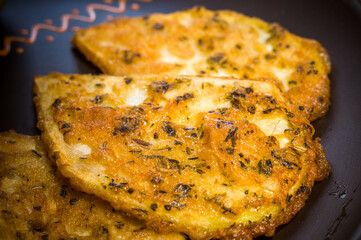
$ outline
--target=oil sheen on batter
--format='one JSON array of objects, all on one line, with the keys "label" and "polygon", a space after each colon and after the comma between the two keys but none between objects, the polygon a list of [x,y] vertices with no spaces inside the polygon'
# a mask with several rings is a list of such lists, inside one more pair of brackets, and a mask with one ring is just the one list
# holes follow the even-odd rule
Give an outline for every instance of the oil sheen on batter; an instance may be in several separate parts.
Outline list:
[{"label": "oil sheen on batter", "polygon": [[189,10],[165,14],[154,14],[134,18],[122,17],[111,22],[81,30],[76,33],[72,42],[83,54],[106,74],[165,74],[220,76],[232,76],[240,78],[246,78],[269,77],[277,80],[289,96],[300,112],[311,121],[322,116],[327,112],[330,101],[330,83],[327,75],[330,71],[330,61],[326,51],[317,41],[303,38],[292,34],[277,24],[271,24],[256,18],[248,17],[236,12],[223,10],[217,11],[211,11],[201,7],[195,7]]},{"label": "oil sheen on batter", "polygon": [[57,172],[55,163],[47,158],[44,148],[39,136],[34,137],[18,134],[13,131],[0,133],[0,233],[1,239],[6,240],[24,239],[28,240],[37,239],[48,240],[71,239],[106,239],[110,240],[121,239],[143,239],[152,240],[161,239],[177,240],[185,239],[184,235],[176,233],[164,234],[159,234],[149,229],[141,222],[125,216],[122,212],[114,210],[109,203],[97,197],[74,190],[67,180]]},{"label": "oil sheen on batter", "polygon": [[43,131],[42,136],[51,157],[55,159],[62,174],[70,179],[71,183],[83,191],[94,194],[110,202],[114,207],[144,220],[148,226],[163,232],[183,232],[193,239],[224,238],[248,239],[264,234],[268,236],[273,235],[276,227],[287,222],[300,210],[311,191],[315,180],[321,180],[327,176],[329,169],[322,147],[312,137],[314,131],[308,120],[298,113],[272,81],[240,80],[230,78],[146,76],[104,76],[51,74],[35,79],[35,101],[38,113],[38,126]]}]

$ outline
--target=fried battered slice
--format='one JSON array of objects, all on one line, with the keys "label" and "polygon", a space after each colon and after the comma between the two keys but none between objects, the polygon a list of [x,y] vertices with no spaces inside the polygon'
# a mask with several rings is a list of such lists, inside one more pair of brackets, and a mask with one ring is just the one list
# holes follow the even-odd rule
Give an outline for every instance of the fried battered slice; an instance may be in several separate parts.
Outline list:
[{"label": "fried battered slice", "polygon": [[128,217],[112,208],[110,204],[94,196],[76,191],[69,185],[68,180],[57,173],[55,164],[47,158],[42,144],[39,137],[34,137],[18,134],[11,132],[0,133],[0,233],[1,239],[104,239],[186,239],[180,234],[158,234],[146,228],[144,224]]},{"label": "fried battered slice", "polygon": [[71,183],[88,193],[95,194],[108,201],[115,207],[146,221],[148,225],[159,231],[181,231],[196,239],[232,237],[246,239],[265,234],[271,237],[278,225],[288,222],[301,208],[311,191],[315,180],[321,180],[328,174],[329,166],[324,157],[322,148],[312,137],[314,130],[307,120],[298,114],[273,83],[264,81],[240,80],[229,78],[146,76],[130,76],[126,77],[52,74],[35,79],[35,101],[38,113],[39,127],[43,132],[42,136],[51,155],[55,159],[62,174],[70,179]]},{"label": "fried battered slice", "polygon": [[290,33],[277,24],[272,24],[231,11],[211,11],[201,7],[195,7],[189,10],[167,14],[153,14],[142,17],[131,18],[123,17],[107,23],[81,30],[75,34],[72,42],[83,54],[106,74],[170,74],[220,76],[232,76],[240,78],[246,78],[268,77],[278,80],[288,94],[292,101],[309,120],[314,120],[324,115],[327,111],[330,101],[330,83],[327,75],[330,71],[330,61],[326,51],[317,41],[299,37]]}]

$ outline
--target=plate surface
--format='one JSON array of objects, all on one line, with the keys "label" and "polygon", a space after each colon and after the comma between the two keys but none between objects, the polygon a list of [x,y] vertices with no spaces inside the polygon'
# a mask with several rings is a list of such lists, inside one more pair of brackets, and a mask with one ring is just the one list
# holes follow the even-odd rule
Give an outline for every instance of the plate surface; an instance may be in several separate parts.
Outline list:
[{"label": "plate surface", "polygon": [[[201,5],[211,9],[230,9],[271,22],[278,22],[291,32],[301,36],[316,39],[329,51],[332,64],[332,71],[330,77],[332,85],[332,105],[326,116],[314,122],[317,136],[321,137],[329,161],[332,167],[332,173],[329,179],[317,184],[305,206],[290,223],[279,228],[273,239],[361,239],[361,190],[360,186],[361,180],[361,64],[361,2],[357,0],[297,0],[292,2],[284,0],[233,0],[206,0],[192,1],[188,0],[178,1],[156,0],[151,2],[141,1],[127,1],[127,10],[122,15],[96,10],[96,20],[92,23],[70,20],[69,30],[60,34],[45,30],[40,30],[36,42],[32,45],[17,42],[12,44],[10,53],[4,57],[0,57],[0,131],[14,129],[21,133],[33,135],[37,134],[35,111],[32,101],[33,76],[46,74],[50,72],[75,73],[101,73],[96,67],[87,61],[77,50],[73,49],[69,42],[73,34],[72,27],[84,27],[105,21],[110,15],[115,17],[121,15],[134,16],[157,12],[165,13]],[[12,0],[7,2],[0,13],[0,40],[2,45],[4,37],[9,35],[22,36],[20,29],[30,30],[34,24],[43,23],[47,19],[52,20],[55,26],[61,26],[61,15],[70,13],[76,8],[80,15],[87,15],[86,6],[92,3],[106,4],[98,0],[66,0],[60,1],[52,0]],[[130,6],[135,3],[141,8],[137,11],[132,10]],[[119,4],[115,0],[112,6]],[[21,54],[16,52],[24,50]]]}]

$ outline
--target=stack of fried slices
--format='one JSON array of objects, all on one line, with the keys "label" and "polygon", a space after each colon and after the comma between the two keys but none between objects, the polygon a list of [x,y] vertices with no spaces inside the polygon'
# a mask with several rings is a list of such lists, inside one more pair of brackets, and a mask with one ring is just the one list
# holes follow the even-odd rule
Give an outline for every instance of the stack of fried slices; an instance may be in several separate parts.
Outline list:
[{"label": "stack of fried slices", "polygon": [[0,192],[1,196],[0,231],[8,239],[251,239],[261,235],[272,236],[279,225],[289,222],[302,207],[310,194],[315,181],[320,181],[328,176],[330,168],[318,139],[313,137],[314,129],[309,122],[325,115],[330,102],[329,61],[327,53],[318,42],[296,36],[276,24],[272,24],[231,11],[211,11],[201,7],[195,7],[186,11],[132,18],[122,18],[77,32],[72,42],[84,55],[107,75],[66,75],[55,73],[35,78],[34,89],[39,128],[42,132],[41,138],[21,135],[11,131],[0,134]]}]

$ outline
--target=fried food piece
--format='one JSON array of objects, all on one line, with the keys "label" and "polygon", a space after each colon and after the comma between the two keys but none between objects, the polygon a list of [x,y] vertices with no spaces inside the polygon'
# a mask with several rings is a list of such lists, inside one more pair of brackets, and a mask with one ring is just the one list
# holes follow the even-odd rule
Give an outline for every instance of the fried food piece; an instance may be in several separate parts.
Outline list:
[{"label": "fried food piece", "polygon": [[276,227],[287,222],[300,210],[311,191],[315,180],[322,180],[328,173],[329,167],[318,141],[312,140],[313,128],[306,119],[299,115],[277,87],[272,82],[225,78],[195,77],[133,76],[126,77],[52,74],[35,79],[35,102],[38,113],[38,127],[43,131],[42,136],[51,156],[55,159],[62,174],[70,179],[71,183],[86,192],[97,195],[108,201],[115,207],[136,216],[158,231],[178,231],[186,233],[193,239],[224,238],[234,238],[247,239],[264,234],[272,236]]},{"label": "fried food piece", "polygon": [[300,112],[304,114],[309,120],[314,120],[322,116],[327,112],[330,101],[330,82],[327,75],[330,71],[330,61],[326,51],[317,41],[299,37],[290,33],[276,23],[272,24],[231,11],[211,11],[201,7],[195,7],[189,10],[167,14],[153,14],[142,17],[129,18],[122,17],[110,23],[106,23],[78,31],[71,42],[92,62],[107,74],[164,74],[220,76],[233,76],[239,78],[249,78],[268,77],[278,80]]},{"label": "fried food piece", "polygon": [[97,197],[74,190],[69,184],[67,180],[57,172],[55,164],[47,158],[40,137],[33,137],[11,132],[0,133],[0,233],[1,239],[104,239],[186,239],[183,235],[174,233],[166,235],[158,234],[146,228],[144,224],[128,217],[112,208],[109,203],[102,200]]}]

